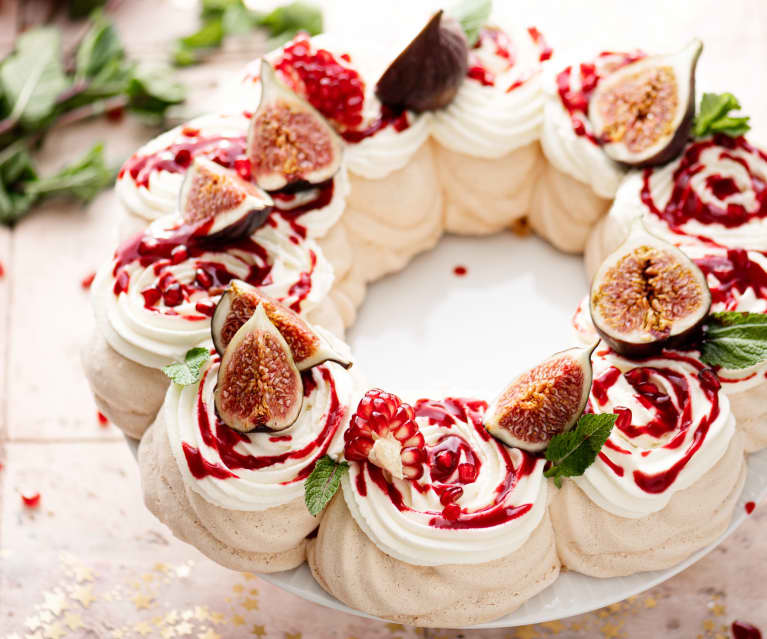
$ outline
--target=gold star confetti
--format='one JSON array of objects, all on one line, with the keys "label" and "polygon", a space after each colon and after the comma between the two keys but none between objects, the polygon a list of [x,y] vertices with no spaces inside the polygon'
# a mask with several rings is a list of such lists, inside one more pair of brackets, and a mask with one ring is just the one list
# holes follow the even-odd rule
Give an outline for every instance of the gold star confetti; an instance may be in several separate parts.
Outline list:
[{"label": "gold star confetti", "polygon": [[544,628],[551,631],[554,634],[558,634],[562,632],[566,629],[565,625],[559,621],[552,621],[550,622],[546,622],[539,624]]},{"label": "gold star confetti", "polygon": [[61,639],[67,632],[61,623],[57,621],[43,630],[43,636],[47,639]]},{"label": "gold star confetti", "polygon": [[163,639],[168,639],[172,638],[175,634],[175,628],[172,626],[167,626],[161,630],[160,635]]},{"label": "gold star confetti", "polygon": [[206,632],[198,634],[198,639],[221,639],[221,635],[220,635],[211,629],[207,629]]},{"label": "gold star confetti", "polygon": [[165,623],[171,625],[175,624],[179,617],[178,613],[175,609],[168,612],[165,616]]},{"label": "gold star confetti", "polygon": [[157,572],[163,573],[164,574],[168,572],[169,571],[169,567],[166,563],[159,562],[154,565],[153,569]]},{"label": "gold star confetti", "polygon": [[111,636],[115,639],[123,639],[125,636],[125,631],[121,629],[116,629],[112,630]]},{"label": "gold star confetti", "polygon": [[253,588],[248,592],[252,595],[256,596],[259,594],[259,590],[257,588]]},{"label": "gold star confetti", "polygon": [[137,610],[145,609],[149,608],[150,604],[154,599],[154,597],[146,595],[142,593],[138,593],[131,598],[131,600],[134,604]]},{"label": "gold star confetti", "polygon": [[232,587],[232,591],[239,594],[243,592],[245,587],[241,584],[236,584]]},{"label": "gold star confetti", "polygon": [[656,599],[652,597],[648,597],[645,601],[644,604],[645,608],[655,608],[657,604],[657,603]]},{"label": "gold star confetti", "polygon": [[266,634],[265,627],[262,625],[254,625],[250,633],[257,636],[260,637]]},{"label": "gold star confetti", "polygon": [[246,581],[249,581],[255,579],[256,577],[255,575],[251,573],[245,572],[246,573],[242,573],[243,577]]},{"label": "gold star confetti", "polygon": [[724,616],[726,611],[725,607],[721,604],[714,604],[711,608],[711,612],[713,615],[720,616]]},{"label": "gold star confetti", "polygon": [[76,630],[83,627],[83,623],[82,618],[79,614],[73,613],[67,613],[64,618],[64,622],[70,630]]},{"label": "gold star confetti", "polygon": [[607,623],[603,625],[600,629],[603,636],[607,639],[616,639],[622,636],[620,630],[624,623],[622,622],[615,624]]},{"label": "gold star confetti", "polygon": [[235,614],[232,618],[232,625],[237,626],[241,626],[245,624],[245,618],[238,614]]},{"label": "gold star confetti", "polygon": [[191,633],[193,629],[192,625],[186,621],[183,621],[175,626],[176,632],[178,636],[182,636],[187,635]]},{"label": "gold star confetti", "polygon": [[389,631],[393,633],[398,632],[403,632],[405,629],[403,625],[401,624],[391,623],[387,623],[386,626]]},{"label": "gold star confetti", "polygon": [[258,610],[259,606],[258,600],[254,598],[248,598],[242,603],[243,607],[249,611]]},{"label": "gold star confetti", "polygon": [[210,615],[209,609],[205,606],[196,606],[194,609],[194,615],[197,620],[203,621],[209,619]]},{"label": "gold star confetti", "polygon": [[77,564],[74,568],[73,567],[75,580],[79,583],[88,582],[93,581],[93,577],[92,572],[89,568],[81,564]]},{"label": "gold star confetti", "polygon": [[64,595],[60,593],[48,592],[44,592],[44,601],[43,608],[48,610],[56,616],[60,615],[63,611],[69,607],[69,606]]},{"label": "gold star confetti", "polygon": [[285,635],[285,639],[301,639],[302,637],[302,633],[298,632],[299,633],[287,633],[286,631]]},{"label": "gold star confetti", "polygon": [[142,579],[146,582],[152,582],[154,579],[154,575],[153,575],[150,573],[146,573],[142,575]]},{"label": "gold star confetti", "polygon": [[145,621],[142,621],[133,626],[133,631],[143,636],[149,636],[152,632],[151,626]]},{"label": "gold star confetti", "polygon": [[709,619],[705,619],[703,623],[703,626],[706,631],[713,632],[715,628],[715,625],[713,621]]},{"label": "gold star confetti", "polygon": [[91,604],[97,598],[93,595],[91,586],[78,586],[71,595],[72,599],[79,601],[82,606],[88,608]]},{"label": "gold star confetti", "polygon": [[194,616],[194,611],[190,609],[185,609],[187,610],[182,611],[181,615],[182,619],[187,620],[191,620]]},{"label": "gold star confetti", "polygon": [[535,628],[534,626],[527,625],[529,626],[521,626],[517,628],[514,635],[515,639],[536,639],[541,636]]}]

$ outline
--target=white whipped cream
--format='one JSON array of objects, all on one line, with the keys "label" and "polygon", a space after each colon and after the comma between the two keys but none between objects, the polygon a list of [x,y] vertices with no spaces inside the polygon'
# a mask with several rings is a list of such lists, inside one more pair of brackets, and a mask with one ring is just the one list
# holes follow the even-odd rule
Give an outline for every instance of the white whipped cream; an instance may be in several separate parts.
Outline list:
[{"label": "white whipped cream", "polygon": [[[171,383],[162,409],[171,448],[185,483],[211,504],[232,510],[261,511],[287,503],[303,496],[304,490],[303,478],[318,459],[326,454],[337,456],[343,448],[343,434],[350,415],[349,406],[355,400],[356,386],[351,372],[332,362],[312,369],[311,374],[316,386],[304,399],[298,419],[291,427],[278,432],[251,432],[243,435],[243,440],[234,446],[234,453],[253,458],[278,457],[275,462],[250,460],[255,469],[229,467],[217,444],[211,446],[204,440],[198,416],[198,400],[201,400],[212,432],[227,426],[217,426],[214,394],[220,362],[216,356],[201,383],[182,387]],[[185,456],[184,445],[193,447],[205,461],[234,475],[223,478],[208,475],[201,478],[195,477]],[[332,341],[333,337],[323,331],[323,335]]]},{"label": "white whipped cream", "polygon": [[[396,559],[415,565],[479,564],[505,556],[521,547],[545,516],[547,505],[547,483],[543,476],[544,460],[538,460],[530,474],[521,477],[501,502],[508,507],[530,504],[531,508],[515,519],[485,528],[439,528],[428,524],[431,519],[440,517],[443,506],[433,487],[421,494],[408,480],[392,480],[395,487],[401,494],[408,509],[400,511],[385,492],[371,479],[368,464],[350,463],[350,471],[342,481],[345,500],[357,524],[382,551]],[[430,424],[428,419],[419,416],[417,420],[428,446],[435,444],[445,435],[454,434],[463,438],[482,463],[475,482],[462,485],[463,493],[456,504],[469,511],[478,511],[490,505],[498,487],[507,478],[507,468],[502,450],[508,451],[514,467],[519,469],[524,454],[516,449],[507,449],[496,440],[483,438],[472,424],[456,419],[451,428]],[[362,496],[358,489],[358,476],[364,475],[367,496]],[[419,483],[432,483],[428,465]]]},{"label": "white whipped cream", "polygon": [[[735,432],[735,419],[731,413],[728,399],[724,393],[718,393],[719,413],[712,421],[701,444],[668,487],[660,492],[648,492],[639,486],[634,476],[635,471],[651,475],[663,473],[680,463],[694,444],[699,424],[711,417],[713,404],[702,389],[697,366],[661,356],[638,364],[601,350],[593,358],[595,380],[613,366],[624,373],[639,366],[670,369],[683,378],[688,386],[691,422],[681,443],[673,448],[665,446],[682,431],[677,429],[658,438],[646,433],[631,438],[615,426],[608,441],[626,452],[618,452],[606,444],[600,453],[624,471],[621,477],[600,457],[587,469],[583,476],[574,478],[578,486],[601,508],[618,516],[628,518],[641,518],[664,508],[675,493],[692,485],[722,458]],[[654,412],[641,404],[633,388],[622,374],[608,390],[605,404],[598,403],[593,390],[590,400],[595,412],[610,413],[618,406],[632,409],[632,426],[644,426],[654,418]],[[662,392],[667,393],[676,407],[681,411],[676,393],[666,378],[654,374],[650,379]]]},{"label": "white whipped cream", "polygon": [[[752,216],[737,226],[730,228],[719,223],[705,223],[692,217],[674,229],[642,201],[641,195],[644,183],[645,171],[635,171],[628,175],[617,192],[615,200],[609,213],[621,226],[627,228],[636,216],[641,215],[649,231],[677,244],[704,238],[724,246],[765,251],[767,247],[767,217]],[[691,189],[703,204],[726,210],[728,205],[742,205],[749,214],[758,211],[760,206],[752,180],[752,176],[763,184],[767,181],[767,160],[757,152],[742,148],[729,148],[716,145],[706,148],[700,154],[699,159],[690,165],[694,171],[684,189]],[[651,170],[649,181],[649,194],[656,209],[664,212],[674,192],[675,174],[689,151],[701,142],[696,142],[689,146],[684,154],[667,165]],[[720,199],[710,187],[708,181],[720,178],[731,181],[736,190]]]},{"label": "white whipped cream", "polygon": [[539,139],[543,118],[544,94],[542,84],[541,49],[526,29],[515,27],[508,30],[513,65],[509,66],[509,60],[499,55],[492,39],[484,35],[479,47],[470,51],[469,64],[476,63],[494,73],[494,85],[486,85],[474,78],[465,78],[454,100],[446,107],[434,113],[431,128],[435,139],[446,148],[475,157],[497,158]]},{"label": "white whipped cream", "polygon": [[[625,173],[624,169],[605,154],[602,148],[586,135],[580,135],[576,133],[571,115],[562,103],[557,86],[557,76],[566,66],[555,69],[550,65],[544,74],[543,86],[546,94],[541,139],[542,148],[547,158],[558,170],[591,187],[594,192],[601,197],[610,199],[614,196]],[[569,79],[571,91],[579,91],[581,87],[580,63],[574,62],[570,66],[571,70]],[[610,56],[601,56],[589,64],[596,64],[597,73],[615,63],[615,58]],[[590,131],[590,125],[586,113],[579,111],[576,115]]]},{"label": "white whipped cream", "polygon": [[[154,264],[144,267],[136,260],[124,268],[130,277],[130,285],[127,292],[115,294],[114,259],[100,267],[91,288],[93,304],[98,327],[112,348],[128,359],[149,367],[158,368],[183,358],[188,349],[210,341],[210,318],[197,311],[196,305],[200,303],[216,304],[219,295],[209,296],[203,291],[177,306],[169,308],[161,301],[147,309],[142,291],[156,286],[163,275],[170,272],[181,285],[195,281],[197,267],[200,262],[211,262],[223,265],[236,278],[247,279],[251,266],[260,264],[261,258],[247,251],[222,244],[221,248],[169,265],[159,274],[155,273]],[[300,282],[304,273],[310,273],[311,289],[299,307],[302,314],[317,306],[327,295],[334,277],[331,265],[313,239],[291,241],[291,233],[285,222],[279,221],[276,227],[266,224],[250,237],[266,251],[267,261],[271,266],[271,282],[261,287],[262,292],[289,305],[296,301],[296,295],[290,291],[291,287]],[[161,236],[166,229],[174,228],[180,222],[176,216],[167,216],[156,221],[145,231],[145,236]]]}]

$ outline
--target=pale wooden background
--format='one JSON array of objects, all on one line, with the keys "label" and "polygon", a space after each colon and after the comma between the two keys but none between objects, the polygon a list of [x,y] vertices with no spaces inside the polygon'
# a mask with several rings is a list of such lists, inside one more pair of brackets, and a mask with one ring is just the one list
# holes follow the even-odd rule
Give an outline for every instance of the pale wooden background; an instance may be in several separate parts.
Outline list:
[{"label": "pale wooden background", "polygon": [[[599,612],[556,623],[505,631],[423,631],[367,621],[321,609],[280,591],[255,577],[238,575],[217,567],[175,539],[142,508],[136,466],[115,427],[101,428],[79,366],[78,347],[91,324],[90,309],[79,282],[112,250],[116,212],[112,192],[103,194],[86,210],[55,203],[29,217],[12,232],[0,227],[0,259],[7,273],[0,281],[0,508],[0,638],[125,637],[197,637],[207,639],[262,636],[286,639],[305,637],[545,637],[726,637],[730,621],[743,618],[767,630],[767,508],[762,507],[723,545],[691,569],[650,592]],[[754,136],[767,140],[767,2],[760,0],[662,2],[495,0],[503,14],[540,27],[554,47],[590,51],[619,46],[669,51],[697,34],[707,45],[700,66],[700,85],[709,90],[733,90],[754,120]],[[133,54],[162,59],[167,39],[190,30],[196,21],[191,1],[124,1],[116,18]],[[402,0],[379,1],[325,1],[328,29],[359,33],[365,25],[384,41],[402,40],[413,11],[426,12],[428,3]],[[118,125],[100,122],[54,132],[42,153],[42,168],[51,170],[89,147],[94,140],[105,139],[110,155],[117,163],[153,132],[127,117]],[[257,50],[259,42],[250,41],[228,49],[210,65],[183,73],[194,89],[189,112],[203,108],[213,88],[239,65],[246,49]],[[0,50],[6,51],[12,42],[20,4],[5,0],[0,6]],[[21,506],[20,491],[42,493],[42,506],[34,512]]]}]

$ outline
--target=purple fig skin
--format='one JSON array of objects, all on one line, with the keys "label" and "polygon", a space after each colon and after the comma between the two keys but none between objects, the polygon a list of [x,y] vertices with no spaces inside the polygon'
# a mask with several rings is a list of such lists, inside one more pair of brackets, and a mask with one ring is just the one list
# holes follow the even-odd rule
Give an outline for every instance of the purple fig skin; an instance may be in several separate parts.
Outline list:
[{"label": "purple fig skin", "polygon": [[417,112],[436,110],[447,106],[454,98],[467,72],[468,66],[468,44],[462,29],[454,19],[445,18],[441,9],[429,21],[421,31],[399,55],[382,75],[376,86],[376,95],[382,103],[396,110],[411,110]]},{"label": "purple fig skin", "polygon": [[249,211],[239,219],[221,230],[207,236],[207,240],[214,242],[229,242],[238,240],[249,236],[253,233],[265,223],[272,209],[272,206],[262,209]]}]

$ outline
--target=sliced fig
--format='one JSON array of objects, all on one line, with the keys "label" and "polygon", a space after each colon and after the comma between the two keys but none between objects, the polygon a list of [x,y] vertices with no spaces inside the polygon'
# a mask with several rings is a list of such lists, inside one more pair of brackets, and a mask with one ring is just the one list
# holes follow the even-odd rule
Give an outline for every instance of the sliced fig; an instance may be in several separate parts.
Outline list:
[{"label": "sliced fig", "polygon": [[259,306],[250,318],[233,336],[223,355],[218,374],[218,380],[214,395],[216,409],[222,420],[230,427],[241,432],[250,432],[260,427],[276,431],[286,429],[297,420],[303,401],[303,387],[300,373],[294,362],[289,346],[278,330],[270,321],[263,307]]},{"label": "sliced fig", "polygon": [[592,380],[591,355],[597,343],[585,348],[573,348],[557,353],[514,379],[489,407],[484,418],[484,425],[489,433],[507,445],[533,452],[545,449],[554,436],[571,429],[583,412],[589,396]]},{"label": "sliced fig", "polygon": [[423,474],[426,458],[425,440],[415,420],[414,409],[394,395],[378,389],[372,389],[367,392],[360,402],[348,428],[344,433],[345,446],[344,451],[345,458],[350,461],[367,461],[387,471],[395,478],[419,479]]},{"label": "sliced fig", "polygon": [[383,73],[376,86],[376,95],[382,103],[396,110],[408,109],[417,112],[434,110],[447,106],[454,98],[467,73],[468,63],[468,47],[465,34],[456,20],[448,17],[440,10],[432,16],[428,23]]},{"label": "sliced fig", "polygon": [[262,90],[260,105],[251,120],[248,138],[248,153],[253,177],[258,185],[268,191],[279,190],[290,184],[299,183],[318,184],[331,178],[340,169],[342,152],[342,141],[335,131],[318,111],[284,84],[277,76],[273,67],[266,61],[262,61],[260,78]]},{"label": "sliced fig", "polygon": [[711,295],[705,276],[695,263],[675,246],[649,233],[637,218],[626,241],[602,263],[593,279],[590,294],[590,309],[592,321],[599,334],[614,351],[629,356],[647,356],[664,348],[681,346],[694,338],[700,331],[711,306]]},{"label": "sliced fig", "polygon": [[333,361],[347,368],[351,366],[352,362],[332,348],[323,337],[319,335],[296,313],[286,306],[262,293],[259,289],[239,280],[233,280],[222,296],[214,312],[211,324],[212,340],[217,351],[222,355],[233,337],[250,318],[258,307],[263,307],[269,319],[285,339],[289,346],[297,368],[302,371],[328,361]]},{"label": "sliced fig", "polygon": [[235,239],[249,235],[265,222],[273,206],[272,198],[257,186],[244,180],[236,173],[206,158],[196,157],[187,172],[180,192],[179,207],[184,222],[188,224],[196,224],[212,218],[212,224],[207,233],[209,238]]},{"label": "sliced fig", "polygon": [[668,162],[681,152],[690,134],[695,112],[695,69],[703,47],[699,40],[693,40],[680,52],[668,55],[646,57],[621,68],[601,80],[591,97],[589,104],[589,118],[596,136],[602,142],[605,153],[614,160],[632,166],[651,166]]}]

